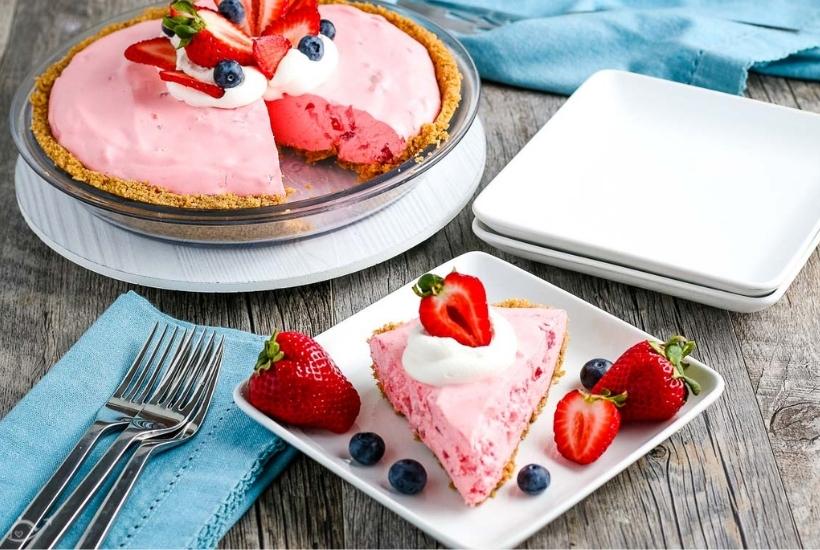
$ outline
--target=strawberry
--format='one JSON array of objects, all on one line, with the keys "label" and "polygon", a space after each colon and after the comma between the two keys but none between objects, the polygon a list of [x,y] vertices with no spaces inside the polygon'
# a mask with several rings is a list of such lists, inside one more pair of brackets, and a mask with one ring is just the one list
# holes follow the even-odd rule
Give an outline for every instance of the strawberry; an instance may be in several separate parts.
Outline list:
[{"label": "strawberry", "polygon": [[255,5],[255,13],[256,17],[255,24],[255,31],[257,35],[275,21],[283,17],[290,6],[292,0],[251,0]]},{"label": "strawberry", "polygon": [[285,37],[278,35],[269,35],[255,39],[253,45],[253,51],[255,62],[260,71],[270,80],[276,71],[280,62],[291,48],[291,43]]},{"label": "strawberry", "polygon": [[256,9],[259,0],[241,0],[244,7],[245,17],[238,26],[248,36],[258,36],[258,29],[256,28],[256,24],[258,17]]},{"label": "strawberry", "polygon": [[361,404],[358,393],[321,346],[310,337],[296,332],[274,332],[259,355],[254,372],[248,382],[248,399],[255,407],[276,420],[297,426],[327,429],[336,433],[343,433],[349,430],[358,415]]},{"label": "strawberry", "polygon": [[318,10],[314,7],[308,7],[290,11],[282,18],[274,21],[261,33],[264,35],[272,35],[276,34],[281,35],[288,39],[292,44],[297,45],[302,38],[307,35],[318,35],[320,27],[320,16]]},{"label": "strawberry", "polygon": [[155,39],[144,40],[131,45],[125,50],[124,54],[127,59],[133,62],[150,65],[166,70],[174,70],[176,67],[176,50],[168,39],[164,37],[154,38]]},{"label": "strawberry", "polygon": [[580,390],[573,390],[564,396],[558,404],[554,415],[554,438],[558,451],[567,459],[580,464],[588,464],[598,459],[607,449],[617,434],[620,427],[621,417],[618,407],[622,405],[626,396],[622,394],[615,396],[589,394]]},{"label": "strawberry", "polygon": [[160,72],[160,76],[161,80],[178,84],[195,89],[217,99],[224,96],[225,90],[216,85],[201,81],[181,71],[172,70],[165,70]]},{"label": "strawberry", "polygon": [[205,67],[215,67],[220,60],[233,60],[242,65],[253,65],[253,44],[251,39],[231,22],[218,13],[212,10],[201,8],[197,12],[205,27],[194,34],[186,48],[186,53],[192,62]]},{"label": "strawberry", "polygon": [[306,8],[314,9],[318,9],[318,0],[291,0],[288,7],[289,10],[294,10]]},{"label": "strawberry", "polygon": [[492,329],[489,317],[489,310],[484,286],[478,278],[453,271],[444,278],[428,273],[420,278],[412,290],[422,299],[419,308],[420,321],[429,335],[440,337],[450,337],[467,346],[476,347],[488,345],[492,338]]},{"label": "strawberry", "polygon": [[592,389],[593,393],[601,393],[607,391],[611,393],[627,392],[627,401],[621,411],[624,421],[663,421],[673,417],[686,401],[690,390],[695,395],[700,393],[699,383],[685,375],[686,364],[682,360],[695,349],[695,343],[682,336],[674,336],[665,345],[657,342],[643,341],[631,347],[618,358]]}]

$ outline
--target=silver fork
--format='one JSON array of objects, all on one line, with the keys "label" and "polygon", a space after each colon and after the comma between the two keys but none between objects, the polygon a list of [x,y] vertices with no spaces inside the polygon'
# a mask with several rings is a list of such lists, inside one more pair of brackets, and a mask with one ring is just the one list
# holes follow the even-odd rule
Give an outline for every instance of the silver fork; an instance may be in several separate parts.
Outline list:
[{"label": "silver fork", "polygon": [[163,364],[177,335],[178,328],[174,328],[169,339],[165,339],[170,327],[165,324],[146,361],[146,355],[160,327],[157,322],[121,382],[107,402],[97,412],[95,420],[61,464],[39,491],[0,541],[0,549],[21,549],[38,524],[65,489],[71,479],[99,440],[104,435],[129,424],[131,418],[139,412],[145,400],[153,390]]},{"label": "silver fork", "polygon": [[132,444],[173,433],[186,424],[197,413],[197,406],[207,387],[207,382],[217,369],[217,359],[223,344],[215,342],[215,333],[211,331],[206,343],[204,330],[190,353],[183,353],[186,359],[181,367],[182,361],[170,366],[159,387],[87,475],[34,536],[31,542],[32,548],[53,548],[84,509],[116,465]]},{"label": "silver fork", "polygon": [[121,473],[108,493],[83,534],[78,544],[78,548],[100,548],[117,516],[129,495],[148,460],[154,455],[179,445],[185,442],[196,434],[201,426],[207,413],[218,378],[218,370],[221,365],[222,349],[217,359],[218,364],[217,370],[208,382],[208,386],[195,415],[181,430],[165,438],[148,440],[141,443],[129,459]]}]

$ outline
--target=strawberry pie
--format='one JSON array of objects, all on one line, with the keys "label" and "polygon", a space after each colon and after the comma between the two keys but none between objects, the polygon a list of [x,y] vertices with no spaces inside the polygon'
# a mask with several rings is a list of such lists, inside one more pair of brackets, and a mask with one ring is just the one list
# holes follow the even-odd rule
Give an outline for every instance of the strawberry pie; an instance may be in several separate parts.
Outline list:
[{"label": "strawberry pie", "polygon": [[39,77],[33,97],[32,131],[46,154],[75,179],[131,200],[188,208],[242,208],[284,203],[288,194],[279,165],[277,146],[296,149],[310,162],[330,158],[366,179],[387,171],[447,138],[447,128],[460,100],[461,77],[452,54],[436,36],[409,19],[378,5],[332,0],[234,0],[176,0],[166,8],[150,8],[137,18],[110,26],[72,48],[67,55]]},{"label": "strawberry pie", "polygon": [[397,412],[405,416],[413,432],[435,455],[468,506],[478,505],[494,493],[511,475],[518,446],[543,406],[553,380],[562,374],[562,364],[568,337],[566,311],[535,305],[523,300],[510,300],[489,307],[482,283],[474,277],[454,272],[443,278],[430,274],[421,278],[413,290],[422,297],[418,320],[388,325],[376,331],[369,341],[374,375],[381,391]]}]

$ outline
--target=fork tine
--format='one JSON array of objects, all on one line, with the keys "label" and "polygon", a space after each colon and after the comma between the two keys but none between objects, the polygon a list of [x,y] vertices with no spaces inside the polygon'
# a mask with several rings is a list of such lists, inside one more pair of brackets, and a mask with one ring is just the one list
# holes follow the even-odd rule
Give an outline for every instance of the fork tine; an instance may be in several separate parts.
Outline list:
[{"label": "fork tine", "polygon": [[218,379],[221,368],[224,349],[224,335],[220,340],[214,354],[211,357],[207,365],[203,383],[199,385],[189,401],[180,411],[187,417],[196,419],[197,424],[201,423],[210,404]]},{"label": "fork tine", "polygon": [[162,359],[158,362],[156,360],[157,356],[164,358],[170,343],[165,341],[166,334],[168,333],[169,325],[165,324],[164,328],[157,341],[150,355],[138,377],[123,394],[123,398],[134,402],[134,396],[139,393],[146,378],[152,371],[161,367]]},{"label": "fork tine", "polygon": [[150,403],[155,404],[161,402],[177,383],[180,377],[184,375],[196,353],[196,349],[200,344],[202,337],[201,333],[199,340],[194,344],[191,343],[196,329],[192,329],[191,333],[186,340],[182,343],[180,351],[175,357],[162,379],[157,390],[150,397]]},{"label": "fork tine", "polygon": [[[166,359],[173,348],[174,352],[173,355],[175,359],[180,354],[185,337],[184,332],[180,342],[176,342],[176,337],[181,327],[175,326],[165,350],[162,356],[158,362],[150,377],[141,387],[140,393],[133,398],[134,402],[142,404],[154,390],[156,382],[166,363]],[[174,363],[172,358],[171,364]]]},{"label": "fork tine", "polygon": [[207,364],[211,360],[214,350],[214,345],[216,336],[215,332],[211,331],[207,343],[198,355],[195,365],[190,368],[181,381],[178,387],[169,396],[164,405],[170,408],[175,408],[178,404],[186,399],[190,388],[199,385],[204,377],[203,373],[205,372]]},{"label": "fork tine", "polygon": [[145,354],[156,333],[160,323],[156,321],[148,337],[143,344],[139,352],[129,368],[129,369],[114,393],[114,397],[121,397],[124,392],[128,387],[134,376],[139,370],[140,365]]}]

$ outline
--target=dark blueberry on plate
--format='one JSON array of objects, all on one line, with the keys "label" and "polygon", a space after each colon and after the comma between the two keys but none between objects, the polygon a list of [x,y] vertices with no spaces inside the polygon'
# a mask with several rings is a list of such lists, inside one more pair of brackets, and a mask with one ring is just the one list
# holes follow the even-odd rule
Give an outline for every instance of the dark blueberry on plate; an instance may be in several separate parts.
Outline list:
[{"label": "dark blueberry on plate", "polygon": [[163,24],[161,27],[163,34],[164,34],[169,37],[173,37],[175,34],[173,30],[167,27]]},{"label": "dark blueberry on plate", "polygon": [[334,40],[336,34],[336,30],[335,26],[331,21],[323,18],[320,22],[320,34],[327,36],[329,39]]},{"label": "dark blueberry on plate", "polygon": [[517,477],[517,484],[522,491],[529,495],[536,495],[541,493],[549,486],[551,479],[549,471],[540,465],[534,464],[529,464],[520,470]]},{"label": "dark blueberry on plate", "polygon": [[232,88],[241,84],[244,79],[244,74],[242,68],[239,63],[233,60],[223,60],[218,63],[214,69],[213,77],[216,84],[224,89]]},{"label": "dark blueberry on plate", "polygon": [[383,456],[385,451],[385,444],[382,438],[378,434],[371,432],[361,432],[354,435],[351,439],[349,445],[349,452],[352,458],[360,464],[368,466],[376,464]]},{"label": "dark blueberry on plate", "polygon": [[580,375],[581,383],[586,389],[591,390],[608,370],[611,366],[612,362],[608,360],[600,358],[596,358],[589,361],[583,365]]},{"label": "dark blueberry on plate", "polygon": [[300,41],[298,45],[298,50],[307,56],[311,61],[318,61],[323,57],[324,51],[324,44],[318,36],[306,35]]},{"label": "dark blueberry on plate", "polygon": [[239,25],[245,18],[245,10],[241,0],[221,0],[218,6],[219,13],[232,22]]},{"label": "dark blueberry on plate", "polygon": [[398,492],[409,495],[413,495],[419,493],[426,486],[427,476],[425,469],[419,462],[411,459],[403,459],[394,463],[390,468],[388,475],[388,479],[390,483]]}]

